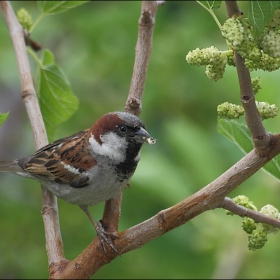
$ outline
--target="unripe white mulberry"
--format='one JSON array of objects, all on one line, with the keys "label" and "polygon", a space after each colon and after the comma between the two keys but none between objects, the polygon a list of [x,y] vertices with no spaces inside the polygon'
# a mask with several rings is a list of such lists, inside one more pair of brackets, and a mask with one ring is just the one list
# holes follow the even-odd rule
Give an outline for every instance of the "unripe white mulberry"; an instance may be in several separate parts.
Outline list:
[{"label": "unripe white mulberry", "polygon": [[279,31],[280,27],[280,10],[276,10],[271,21],[267,24],[259,38],[259,44],[264,53],[270,56],[275,58],[279,58],[280,56],[280,35]]},{"label": "unripe white mulberry", "polygon": [[[244,110],[242,106],[234,104],[227,102],[225,102],[217,106],[217,111],[219,116],[221,116],[233,119],[234,118],[238,118],[243,115],[244,115]],[[249,204],[249,200],[244,199],[242,198],[243,199],[238,199],[238,202],[234,201],[239,204],[240,204],[240,201],[242,201],[241,203],[248,205]]]},{"label": "unripe white mulberry", "polygon": [[248,23],[245,18],[237,18],[233,17],[226,20],[221,30],[223,36],[227,41],[229,46],[240,54],[243,58],[247,58],[253,60],[260,60],[261,53],[255,42],[251,31],[251,27]]},{"label": "unripe white mulberry", "polygon": [[215,47],[211,46],[211,47],[203,49],[196,48],[195,50],[189,52],[186,57],[187,62],[193,65],[201,66],[202,65],[206,66],[206,74],[208,78],[214,81],[216,81],[223,77],[223,76],[227,62],[227,56],[228,51],[224,52],[220,51]]},{"label": "unripe white mulberry", "polygon": [[253,230],[252,235],[251,233],[248,237],[248,246],[249,250],[255,250],[260,249],[264,246],[267,241],[267,234],[264,230],[260,228],[261,229],[257,229]]},{"label": "unripe white mulberry", "polygon": [[264,34],[260,43],[260,47],[262,48],[263,52],[267,54],[272,57],[276,58],[280,57],[280,35],[279,30],[266,30],[268,31]]},{"label": "unripe white mulberry", "polygon": [[273,118],[278,115],[277,114],[279,110],[278,107],[277,108],[275,104],[270,105],[269,103],[265,102],[260,102],[256,101],[256,105],[260,115],[262,118],[263,119]]},{"label": "unripe white mulberry", "polygon": [[256,77],[256,78],[251,79],[251,81],[254,93],[256,95],[261,88],[261,85],[260,87],[261,82],[260,77]]},{"label": "unripe white mulberry", "polygon": [[[269,204],[261,208],[260,212],[270,217],[278,220],[279,218],[279,213],[278,209],[273,206]],[[278,232],[279,230],[279,228],[277,228],[271,225],[266,224],[262,224],[264,229],[267,233],[274,233],[274,234]]]},{"label": "unripe white mulberry", "polygon": [[26,9],[22,8],[19,11],[18,9],[17,16],[18,20],[22,26],[25,30],[29,31],[32,25],[32,20],[31,16],[27,11]]}]

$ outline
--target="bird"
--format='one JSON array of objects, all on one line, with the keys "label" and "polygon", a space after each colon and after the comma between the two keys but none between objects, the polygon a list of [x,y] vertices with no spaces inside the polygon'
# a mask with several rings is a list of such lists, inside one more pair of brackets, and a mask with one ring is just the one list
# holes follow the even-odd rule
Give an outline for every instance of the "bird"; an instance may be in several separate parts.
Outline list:
[{"label": "bird", "polygon": [[41,148],[32,155],[20,159],[0,161],[0,172],[8,172],[36,180],[56,196],[71,204],[79,205],[86,214],[94,226],[104,248],[104,243],[107,242],[114,251],[118,252],[111,240],[106,237],[106,233],[101,224],[96,224],[88,210],[88,206],[93,206],[99,203],[113,198],[123,190],[128,185],[131,178],[135,171],[140,158],[140,149],[144,143],[153,144],[157,141],[152,138],[145,128],[144,123],[136,116],[127,112],[111,112],[102,116],[93,124],[91,128],[81,131],[73,135],[55,141]]}]

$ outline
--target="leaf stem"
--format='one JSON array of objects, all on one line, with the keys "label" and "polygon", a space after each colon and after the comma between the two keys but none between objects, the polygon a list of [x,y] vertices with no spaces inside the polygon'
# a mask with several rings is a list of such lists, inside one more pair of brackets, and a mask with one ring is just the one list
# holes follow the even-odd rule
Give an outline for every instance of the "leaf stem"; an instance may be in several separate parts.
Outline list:
[{"label": "leaf stem", "polygon": [[219,21],[212,9],[209,8],[209,9],[199,1],[196,1],[196,2],[208,11],[212,16],[219,28],[221,31],[222,26]]},{"label": "leaf stem", "polygon": [[30,35],[32,33],[35,28],[39,23],[46,15],[45,13],[42,13],[35,21],[32,25],[29,31]]},{"label": "leaf stem", "polygon": [[227,55],[229,55],[233,53],[233,50],[229,49],[230,50],[222,51],[220,52]]},{"label": "leaf stem", "polygon": [[31,50],[28,46],[27,49],[28,53],[32,56],[39,66],[41,67],[41,63],[37,56],[36,55],[33,50]]}]

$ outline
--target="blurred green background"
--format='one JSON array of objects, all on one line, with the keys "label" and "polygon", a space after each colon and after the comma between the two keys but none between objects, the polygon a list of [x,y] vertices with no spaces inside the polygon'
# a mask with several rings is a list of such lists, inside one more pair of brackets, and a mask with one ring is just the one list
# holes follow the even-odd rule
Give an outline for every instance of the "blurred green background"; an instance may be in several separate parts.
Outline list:
[{"label": "blurred green background", "polygon": [[[146,145],[142,150],[140,163],[131,183],[131,187],[124,192],[120,230],[130,227],[177,203],[206,185],[225,171],[243,156],[240,150],[217,132],[216,105],[226,101],[239,104],[239,90],[235,68],[228,67],[223,79],[217,82],[210,81],[204,73],[205,69],[192,66],[186,63],[185,56],[191,49],[215,46],[223,50],[227,48],[216,24],[209,14],[193,1],[168,1],[158,9],[154,34],[153,47],[147,79],[141,117],[151,135],[158,140],[156,145]],[[64,13],[46,17],[33,32],[32,38],[54,53],[57,63],[68,76],[74,92],[80,100],[79,109],[72,118],[60,127],[56,139],[67,136],[90,126],[101,115],[110,111],[123,110],[129,89],[133,66],[138,29],[137,23],[140,15],[141,1],[94,1]],[[247,236],[241,227],[242,218],[226,216],[223,210],[217,209],[205,213],[137,250],[119,257],[98,271],[92,278],[238,278],[280,278],[279,255],[280,248],[279,235],[271,235],[265,247],[261,250],[253,252],[247,249]],[[0,230],[1,234],[0,249],[0,278],[47,278],[48,274],[41,209],[41,195],[39,185],[34,181],[8,174],[0,174]],[[20,86],[15,57],[3,17],[0,18],[0,113],[10,112],[10,116],[0,129],[0,159],[19,158],[35,152],[31,130],[20,94]],[[95,233],[85,214],[78,207],[59,200],[60,220],[66,258],[73,259],[90,243]],[[269,203],[280,209],[279,197],[280,191],[279,182],[262,171],[260,171],[229,195],[233,197],[239,194],[247,195],[259,208]],[[270,73],[252,72],[252,77],[261,76],[263,88],[257,96],[258,101],[266,101],[280,106],[279,87],[279,71]],[[35,20],[40,14],[35,2],[11,2],[15,10],[25,6]],[[272,120],[265,120],[265,127],[272,132],[279,132],[279,117]],[[89,209],[95,219],[101,218],[104,203]],[[228,17],[223,4],[216,14],[222,23]],[[246,15],[248,2],[240,1],[240,7]],[[35,75],[35,62],[30,58]]]}]

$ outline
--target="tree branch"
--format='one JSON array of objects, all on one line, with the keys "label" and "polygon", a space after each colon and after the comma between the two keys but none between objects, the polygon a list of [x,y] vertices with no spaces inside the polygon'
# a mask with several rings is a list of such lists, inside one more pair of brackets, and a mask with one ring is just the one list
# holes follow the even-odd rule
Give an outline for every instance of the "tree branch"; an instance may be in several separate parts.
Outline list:
[{"label": "tree branch", "polygon": [[[219,177],[211,183],[191,196],[171,207],[161,211],[157,214],[149,219],[122,232],[118,233],[119,238],[115,239],[115,246],[122,254],[138,248],[158,237],[175,228],[180,226],[193,218],[206,211],[217,208],[223,207],[225,202],[224,198],[231,192],[250,177],[263,166],[272,158],[280,152],[280,135],[274,135],[274,144],[264,158],[255,149],[246,155],[239,161]],[[64,271],[58,271],[52,275],[51,279],[72,278],[76,278],[80,279],[88,277],[94,273],[104,265],[111,262],[117,256],[111,251],[104,255],[103,251],[97,238],[95,238],[93,242],[84,250],[82,254],[72,261],[66,266]]]},{"label": "tree branch", "polygon": [[103,214],[102,223],[103,226],[107,232],[110,232],[114,233],[118,232],[118,226],[121,214],[121,208],[122,196],[123,192],[121,192],[114,198],[105,202],[105,206]]},{"label": "tree branch", "polygon": [[225,2],[228,15],[229,18],[234,16],[241,15],[243,14],[241,10],[240,10],[238,6],[237,1],[226,0]]},{"label": "tree branch", "polygon": [[[9,1],[0,1],[0,5],[9,33],[14,49],[18,66],[21,85],[21,94],[31,125],[35,142],[36,149],[40,148],[48,143],[44,124],[38,102],[31,74],[30,66],[26,50],[24,35],[24,31],[18,21],[16,17]],[[60,231],[57,204],[57,198],[44,188],[42,188],[43,206],[42,214],[44,222],[46,238],[46,245],[48,256],[49,265],[54,262],[59,262],[64,258],[62,241]]]},{"label": "tree branch", "polygon": [[138,32],[138,38],[136,46],[136,53],[132,79],[128,96],[125,107],[126,111],[139,116],[141,112],[142,108],[142,98],[145,85],[146,78],[149,61],[152,49],[152,39],[155,21],[156,14],[158,5],[162,4],[162,1],[142,1],[141,14],[138,24],[139,25]]},{"label": "tree branch", "polygon": [[[139,25],[138,32],[138,37],[136,47],[136,51],[134,67],[133,72],[130,89],[126,103],[125,108],[126,111],[138,116],[141,112],[142,106],[142,98],[144,90],[146,78],[147,71],[150,57],[152,49],[152,41],[153,31],[155,23],[155,18],[157,10],[158,5],[162,5],[165,1],[142,1],[141,11],[141,15],[137,25]],[[105,202],[105,207],[102,220],[102,223],[109,232],[117,232],[119,220],[120,218],[122,193],[117,196],[117,197]]]},{"label": "tree branch", "polygon": [[261,151],[266,149],[266,148],[269,143],[270,139],[270,135],[266,131],[263,125],[260,115],[256,106],[254,94],[252,87],[251,79],[249,71],[246,67],[243,59],[236,51],[234,55],[236,68],[237,70],[240,88],[241,101],[242,101],[245,113],[245,117],[247,125],[251,133],[254,144],[255,147]]},{"label": "tree branch", "polygon": [[227,197],[225,197],[223,201],[220,206],[220,207],[230,211],[233,213],[238,215],[242,217],[246,216],[254,220],[255,222],[260,223],[265,223],[272,226],[280,228],[280,221],[272,218],[260,212],[254,211],[252,210],[237,204],[233,202],[233,200]]},{"label": "tree branch", "polygon": [[[245,60],[238,53],[234,51],[234,59],[239,81],[240,89],[241,100],[244,108],[245,113],[245,117],[247,125],[251,133],[255,148],[261,151],[265,150],[269,144],[270,140],[270,135],[266,131],[263,125],[261,117],[256,106],[254,94],[252,87],[251,79],[249,70],[245,67]],[[226,1],[226,6],[229,18],[230,17],[242,14],[236,2],[237,1]]]}]

